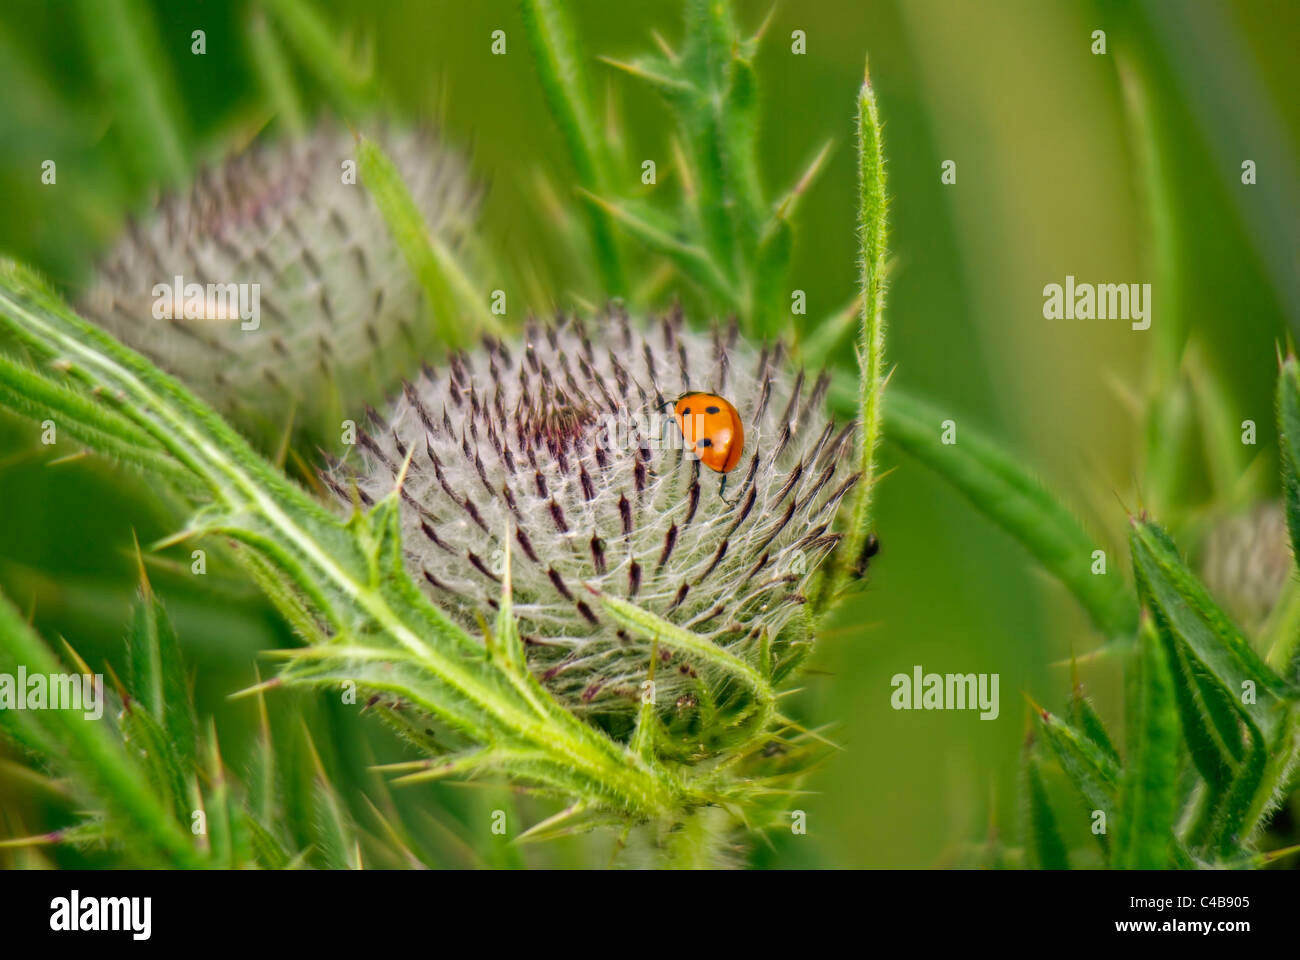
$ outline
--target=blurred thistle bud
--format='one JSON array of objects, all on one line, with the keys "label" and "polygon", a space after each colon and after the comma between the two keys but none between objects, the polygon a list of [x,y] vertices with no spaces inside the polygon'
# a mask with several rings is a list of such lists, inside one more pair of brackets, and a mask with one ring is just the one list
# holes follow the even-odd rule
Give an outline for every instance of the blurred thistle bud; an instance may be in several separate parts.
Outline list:
[{"label": "blurred thistle bud", "polygon": [[[597,595],[625,599],[755,665],[765,663],[776,680],[805,653],[812,640],[802,609],[811,578],[841,537],[834,529],[839,506],[853,486],[854,425],[836,426],[825,413],[826,376],[811,383],[789,367],[782,345],[760,348],[741,342],[734,328],[692,333],[676,312],[652,330],[632,323],[616,305],[601,316],[595,338],[577,318],[544,329],[530,323],[522,343],[489,342],[477,352],[453,355],[444,371],[425,370],[384,417],[373,412],[353,457],[333,466],[323,478],[345,505],[378,503],[400,482],[403,540],[409,567],[435,601],[468,627],[494,619],[502,589],[500,562],[508,546],[514,605],[532,671],[567,707],[617,732],[626,730],[644,697],[653,644],[620,629],[601,608]],[[678,659],[666,647],[658,650],[653,699],[665,728],[693,747],[709,742],[711,718],[745,709],[739,686]],[[670,403],[683,393],[702,389],[728,398],[740,414],[745,432],[743,453],[722,494],[721,475],[707,468],[684,441]]]},{"label": "blurred thistle bud", "polygon": [[1202,547],[1201,575],[1210,592],[1249,635],[1257,633],[1274,609],[1292,569],[1291,549],[1282,502],[1270,500],[1262,502],[1222,519],[1209,530]]},{"label": "blurred thistle bud", "polygon": [[[299,435],[330,449],[338,444],[340,424],[395,389],[413,361],[433,350],[433,331],[420,288],[357,172],[355,140],[350,133],[322,128],[306,138],[259,145],[199,174],[189,191],[164,197],[147,217],[130,223],[124,236],[103,258],[79,306],[85,314],[201,394],[266,449],[275,445],[292,420]],[[429,132],[390,131],[378,137],[402,176],[431,231],[453,246],[473,222],[478,197],[461,160]]]}]

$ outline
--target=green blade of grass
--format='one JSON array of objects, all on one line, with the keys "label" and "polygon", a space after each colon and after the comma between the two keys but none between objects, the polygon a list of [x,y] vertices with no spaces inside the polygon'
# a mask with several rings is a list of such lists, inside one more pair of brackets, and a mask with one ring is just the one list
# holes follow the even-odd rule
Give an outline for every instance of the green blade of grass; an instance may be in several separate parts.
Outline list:
[{"label": "green blade of grass", "polygon": [[[85,42],[115,108],[115,122],[131,152],[131,163],[142,182],[178,184],[186,177],[188,166],[180,104],[175,80],[166,68],[169,60],[144,0],[81,0],[78,6]],[[183,40],[188,47],[190,40],[187,32]]]},{"label": "green blade of grass", "polygon": [[1092,552],[1099,546],[1085,531],[1077,519],[1011,456],[963,423],[957,443],[948,445],[941,443],[941,422],[947,418],[939,410],[894,388],[884,406],[884,425],[888,439],[947,479],[977,507],[1029,550],[1047,571],[1060,580],[1081,603],[1099,630],[1111,640],[1131,639],[1137,622],[1137,606],[1129,589],[1114,570],[1104,575],[1091,574]]},{"label": "green blade of grass", "polygon": [[280,42],[261,8],[253,8],[246,29],[249,46],[248,61],[258,75],[264,95],[280,122],[291,136],[301,136],[306,128],[303,109],[294,84],[291,65]]},{"label": "green blade of grass", "polygon": [[[581,187],[593,195],[608,194],[613,186],[606,140],[593,108],[585,60],[576,32],[564,7],[553,0],[522,0],[521,7],[525,29],[536,64],[544,95],[566,144]],[[612,219],[608,210],[588,199],[586,204],[597,262],[604,281],[606,294],[622,296],[626,293],[620,252]]]},{"label": "green blade of grass", "polygon": [[[474,294],[462,270],[449,250],[435,239],[396,167],[375,141],[361,137],[357,148],[358,168],[363,182],[375,201],[408,265],[426,293],[441,343],[453,348],[462,346],[470,340],[472,333],[460,319],[461,308],[467,310],[478,323],[480,330],[499,330],[499,324],[487,308],[484,296]],[[457,302],[456,291],[461,293],[461,304]]]},{"label": "green blade of grass", "polygon": [[325,21],[307,0],[261,0],[263,6],[274,18],[284,39],[294,48],[300,59],[328,94],[334,107],[345,117],[356,118],[376,103],[377,91],[373,76],[355,66],[344,53],[335,39],[338,32]]}]

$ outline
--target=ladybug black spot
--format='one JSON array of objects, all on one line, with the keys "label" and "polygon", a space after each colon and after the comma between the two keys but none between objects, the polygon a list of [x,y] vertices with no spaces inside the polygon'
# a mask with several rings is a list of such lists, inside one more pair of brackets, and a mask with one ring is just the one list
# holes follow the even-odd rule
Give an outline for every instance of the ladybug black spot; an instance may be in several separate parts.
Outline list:
[{"label": "ladybug black spot", "polygon": [[710,447],[714,444],[711,438],[704,438],[701,442],[701,446],[706,447]]},{"label": "ladybug black spot", "polygon": [[715,406],[711,406],[706,408],[706,413],[711,415],[715,415],[721,412],[719,407]]},{"label": "ladybug black spot", "polygon": [[688,415],[692,412],[691,411],[689,407],[683,409],[682,414],[684,416]]}]

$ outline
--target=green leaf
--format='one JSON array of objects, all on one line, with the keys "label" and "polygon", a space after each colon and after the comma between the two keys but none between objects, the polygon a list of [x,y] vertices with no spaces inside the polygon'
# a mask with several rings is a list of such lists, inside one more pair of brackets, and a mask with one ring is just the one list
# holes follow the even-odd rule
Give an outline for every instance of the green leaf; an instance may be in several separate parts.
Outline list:
[{"label": "green leaf", "polygon": [[1152,611],[1161,630],[1168,631],[1213,679],[1234,709],[1271,739],[1278,729],[1283,706],[1296,696],[1296,690],[1268,668],[1239,629],[1232,623],[1182,561],[1174,544],[1162,529],[1148,520],[1133,520],[1130,538],[1134,566],[1143,600]]},{"label": "green leaf", "polygon": [[161,802],[169,808],[178,825],[189,820],[189,784],[191,776],[182,772],[167,731],[155,717],[135,704],[126,703],[121,720],[121,730],[124,742],[143,770],[147,773],[148,781]]},{"label": "green leaf", "polygon": [[1111,753],[1081,730],[1042,708],[1035,710],[1036,726],[1043,740],[1051,750],[1057,761],[1083,800],[1087,810],[1103,810],[1109,823],[1114,823],[1121,772],[1118,761]]},{"label": "green leaf", "polygon": [[1087,739],[1117,766],[1121,763],[1120,756],[1101,718],[1097,713],[1091,698],[1085,695],[1081,687],[1076,684],[1070,700],[1070,713],[1071,721]]},{"label": "green leaf", "polygon": [[871,532],[872,521],[871,510],[876,474],[876,456],[882,433],[883,418],[885,327],[884,313],[887,248],[887,198],[884,156],[878,107],[868,70],[864,70],[864,79],[859,96],[858,136],[860,261],[862,265],[861,294],[863,309],[861,336],[858,348],[859,377],[858,392],[858,414],[861,425],[859,480],[854,497],[850,526],[838,566],[843,569],[846,563],[856,563]]},{"label": "green leaf", "polygon": [[1169,866],[1174,847],[1179,752],[1179,726],[1173,691],[1173,677],[1153,625],[1144,620],[1126,677],[1128,748],[1116,820],[1111,865],[1117,869],[1162,869]]},{"label": "green leaf", "polygon": [[670,260],[690,279],[729,303],[736,301],[737,296],[727,277],[719,268],[706,249],[678,236],[669,220],[643,204],[619,203],[583,192],[587,199],[608,213],[631,234],[652,250]]},{"label": "green leaf", "polygon": [[[42,711],[40,720],[52,742],[59,744],[59,754],[73,763],[112,816],[125,823],[137,842],[133,846],[146,864],[198,868],[204,861],[166,807],[149,788],[145,777],[101,722],[89,722],[80,712],[63,710]],[[64,674],[66,670],[6,599],[0,595],[0,669],[12,674],[21,663],[30,674]]]},{"label": "green leaf", "polygon": [[[1212,804],[1216,802],[1224,784],[1231,775],[1235,758],[1240,754],[1239,735],[1237,751],[1234,755],[1220,735],[1222,724],[1209,716],[1209,708],[1201,694],[1202,688],[1192,675],[1187,656],[1168,632],[1161,630],[1160,634],[1167,658],[1175,677],[1175,696],[1187,746],[1193,763],[1209,787]],[[1216,707],[1221,704],[1217,699],[1213,703]]]},{"label": "green leaf", "polygon": [[793,243],[793,232],[788,221],[782,218],[773,223],[763,238],[757,252],[757,265],[753,287],[752,310],[754,317],[754,328],[758,337],[765,341],[779,337],[790,314],[789,287],[789,267]]},{"label": "green leaf", "polygon": [[174,629],[160,601],[144,578],[134,607],[132,624],[127,637],[128,691],[139,707],[147,711],[167,733],[168,752],[173,757],[182,781],[187,780],[196,767],[197,727],[193,705]]},{"label": "green leaf", "polygon": [[330,782],[322,777],[315,784],[312,801],[318,850],[326,869],[356,869],[360,865],[356,863],[356,839],[342,801]]},{"label": "green leaf", "polygon": [[1028,807],[1028,851],[1030,865],[1037,869],[1066,870],[1070,867],[1068,854],[1050,804],[1037,757],[1031,747],[1027,746],[1024,752],[1024,777]]},{"label": "green leaf", "polygon": [[1288,770],[1296,755],[1297,689],[1270,669],[1185,566],[1166,533],[1153,523],[1136,519],[1131,535],[1134,563],[1144,604],[1151,609],[1178,681],[1176,697],[1186,739],[1194,761],[1206,779],[1210,791],[1189,840],[1222,858],[1250,842],[1285,783]]},{"label": "green leaf", "polygon": [[404,673],[376,671],[368,685],[422,701],[426,709],[481,742],[508,746],[537,760],[519,764],[509,773],[630,816],[657,816],[697,795],[665,770],[648,766],[604,733],[563,710],[548,694],[527,690],[484,655],[483,648],[426,597],[395,558],[400,547],[392,530],[364,532],[357,523],[344,523],[283,476],[203,403],[143,358],[70,311],[37,276],[14,264],[0,265],[0,329],[16,335],[37,357],[61,357],[71,375],[91,387],[121,397],[121,410],[200,480],[215,503],[199,526],[218,530],[255,548],[343,639],[374,659],[358,660],[355,652],[324,659],[320,670],[293,669],[284,679],[307,684],[356,679],[349,666],[368,668],[384,660],[405,667]]},{"label": "green leaf", "polygon": [[1137,605],[1113,564],[1105,575],[1092,574],[1092,554],[1099,546],[1074,517],[1018,461],[963,422],[956,444],[944,444],[941,440],[941,423],[949,417],[942,411],[893,388],[884,407],[884,425],[887,438],[947,479],[986,515],[1027,548],[1034,557],[1075,595],[1100,631],[1110,639],[1131,639],[1137,622]]},{"label": "green leaf", "polygon": [[1282,365],[1277,385],[1277,407],[1282,483],[1287,524],[1294,558],[1300,558],[1300,368],[1294,355],[1288,355]]},{"label": "green leaf", "polygon": [[183,467],[173,459],[147,434],[114,409],[108,397],[90,395],[0,353],[0,404],[39,422],[49,419],[54,421],[60,438],[68,437],[104,456],[130,465],[150,475],[165,478],[175,484],[192,486],[193,482]]}]

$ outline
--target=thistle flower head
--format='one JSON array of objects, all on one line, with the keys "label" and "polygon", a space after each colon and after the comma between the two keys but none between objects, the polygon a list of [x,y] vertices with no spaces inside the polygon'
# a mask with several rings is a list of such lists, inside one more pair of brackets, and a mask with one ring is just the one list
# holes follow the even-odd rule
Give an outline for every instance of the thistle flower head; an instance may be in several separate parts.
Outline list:
[{"label": "thistle flower head", "polygon": [[1290,576],[1293,563],[1284,510],[1281,501],[1267,500],[1222,518],[1211,527],[1202,548],[1201,573],[1212,594],[1222,602],[1237,623],[1252,634],[1261,628],[1275,607]]},{"label": "thistle flower head", "polygon": [[[81,304],[84,313],[188,384],[258,439],[279,438],[292,418],[310,434],[338,437],[339,421],[395,386],[411,355],[421,356],[431,347],[432,327],[423,313],[422,293],[365,186],[357,182],[352,135],[323,128],[308,137],[260,145],[200,174],[189,191],[163,198],[149,217],[132,223],[121,241],[105,256]],[[381,138],[431,230],[453,244],[472,220],[477,198],[460,160],[426,132],[391,131]]]},{"label": "thistle flower head", "polygon": [[[791,370],[781,343],[760,348],[740,341],[735,328],[692,333],[676,312],[652,328],[633,323],[613,306],[590,328],[575,317],[545,328],[530,324],[521,343],[491,342],[409,382],[387,416],[374,415],[358,442],[358,457],[335,466],[325,478],[343,503],[375,504],[399,486],[408,565],[436,603],[468,625],[493,618],[508,565],[513,602],[533,673],[569,708],[592,717],[618,717],[635,711],[653,660],[660,716],[670,729],[694,729],[730,695],[722,678],[706,676],[650,639],[623,631],[601,606],[604,597],[623,598],[753,664],[783,662],[811,640],[800,615],[809,579],[840,538],[834,527],[838,506],[857,479],[851,468],[855,437],[852,424],[838,428],[823,410],[828,381]],[[705,468],[686,445],[668,402],[693,389],[725,395],[737,408],[745,429],[743,456],[721,495],[722,475]]]}]

